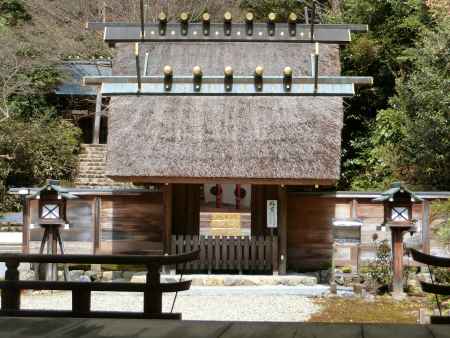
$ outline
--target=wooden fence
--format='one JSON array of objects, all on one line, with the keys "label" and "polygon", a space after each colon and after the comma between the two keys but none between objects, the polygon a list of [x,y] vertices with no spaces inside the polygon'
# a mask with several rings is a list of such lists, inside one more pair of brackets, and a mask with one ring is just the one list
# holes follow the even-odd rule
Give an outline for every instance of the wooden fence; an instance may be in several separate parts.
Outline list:
[{"label": "wooden fence", "polygon": [[277,236],[244,236],[242,237],[220,236],[172,235],[171,254],[181,254],[195,250],[200,250],[200,258],[196,261],[177,266],[177,271],[196,272],[209,272],[232,271],[241,273],[246,272],[272,272],[278,270],[278,240]]},{"label": "wooden fence", "polygon": [[[181,319],[181,313],[162,313],[162,299],[163,293],[184,291],[190,289],[191,281],[183,281],[171,283],[160,283],[160,271],[162,266],[167,265],[181,264],[185,262],[198,259],[199,251],[194,251],[183,255],[167,256],[118,256],[108,255],[104,256],[78,255],[33,255],[11,254],[0,254],[0,262],[5,262],[7,269],[5,275],[5,281],[0,281],[0,290],[2,291],[0,316],[25,316],[50,317],[112,318]],[[147,269],[147,276],[146,283],[118,283],[39,281],[20,281],[18,267],[21,262],[36,263],[67,264],[97,264],[144,265]],[[91,295],[93,291],[138,292],[144,292],[143,312],[137,312],[91,311]],[[21,308],[21,290],[68,290],[72,292],[72,311],[46,310],[29,310]]]}]

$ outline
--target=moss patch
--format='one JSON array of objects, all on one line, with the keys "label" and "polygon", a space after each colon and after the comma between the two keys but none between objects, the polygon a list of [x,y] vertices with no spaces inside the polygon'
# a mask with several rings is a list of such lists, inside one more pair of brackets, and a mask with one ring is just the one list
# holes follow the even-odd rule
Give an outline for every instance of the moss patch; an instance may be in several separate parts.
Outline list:
[{"label": "moss patch", "polygon": [[389,297],[377,297],[372,301],[361,299],[335,298],[323,298],[315,300],[316,304],[321,305],[321,310],[310,318],[309,322],[320,322],[349,323],[353,322],[360,323],[417,323],[419,310],[421,308],[429,308],[429,303],[426,298],[415,298],[402,301],[396,301]]}]

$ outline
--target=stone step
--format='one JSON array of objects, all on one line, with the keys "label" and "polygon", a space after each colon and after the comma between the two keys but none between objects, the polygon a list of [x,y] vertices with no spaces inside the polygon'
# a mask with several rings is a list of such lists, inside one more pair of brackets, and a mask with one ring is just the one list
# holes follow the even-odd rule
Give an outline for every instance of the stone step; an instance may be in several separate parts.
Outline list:
[{"label": "stone step", "polygon": [[96,170],[103,171],[105,170],[105,166],[93,165],[80,164],[78,167],[78,171],[87,171],[91,170],[98,171]]},{"label": "stone step", "polygon": [[103,174],[81,174],[83,175],[78,175],[78,178],[82,179],[86,178],[84,179],[101,179],[105,178],[105,175]]},{"label": "stone step", "polygon": [[106,159],[106,157],[104,156],[91,156],[81,155],[78,157],[80,161],[90,161],[94,160],[101,161],[105,161]]},{"label": "stone step", "polygon": [[82,163],[86,165],[103,166],[104,168],[105,164],[105,161],[101,160],[88,160],[84,161],[82,160],[78,163]]}]

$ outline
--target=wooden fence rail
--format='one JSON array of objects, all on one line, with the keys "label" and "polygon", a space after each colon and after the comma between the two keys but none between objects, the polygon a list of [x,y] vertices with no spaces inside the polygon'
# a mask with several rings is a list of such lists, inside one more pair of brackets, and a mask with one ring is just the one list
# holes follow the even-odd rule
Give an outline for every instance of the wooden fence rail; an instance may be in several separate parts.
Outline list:
[{"label": "wooden fence rail", "polygon": [[[5,262],[7,269],[5,275],[5,281],[0,282],[0,288],[2,292],[0,316],[82,317],[87,318],[91,317],[98,318],[140,318],[163,319],[181,319],[181,313],[162,313],[162,293],[167,292],[175,292],[189,290],[192,281],[184,281],[176,283],[160,283],[160,271],[162,266],[166,265],[181,264],[198,259],[199,255],[198,250],[180,255],[170,256],[124,256],[62,255],[36,255],[6,254],[0,255],[0,262]],[[18,267],[21,262],[34,263],[70,264],[74,263],[83,264],[111,264],[142,265],[147,268],[147,278],[146,283],[116,283],[82,282],[34,281],[20,281]],[[143,312],[139,313],[103,311],[91,311],[91,291],[110,291],[143,292],[144,296]],[[21,309],[20,302],[20,294],[22,289],[43,290],[67,290],[72,291],[72,311],[28,310]]]},{"label": "wooden fence rail", "polygon": [[195,272],[206,271],[210,273],[213,271],[238,271],[239,273],[248,272],[274,272],[278,270],[278,240],[277,236],[245,236],[239,237],[223,236],[173,235],[171,249],[173,254],[181,254],[195,250],[199,250],[200,254],[199,260],[187,263],[184,265],[177,265],[177,270]]}]

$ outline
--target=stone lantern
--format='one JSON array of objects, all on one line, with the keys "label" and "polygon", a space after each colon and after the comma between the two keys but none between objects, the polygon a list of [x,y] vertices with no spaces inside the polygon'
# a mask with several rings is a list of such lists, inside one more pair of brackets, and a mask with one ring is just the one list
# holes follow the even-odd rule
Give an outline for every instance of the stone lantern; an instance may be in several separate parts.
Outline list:
[{"label": "stone lantern", "polygon": [[414,202],[423,201],[409,190],[400,182],[396,182],[391,185],[390,189],[382,193],[380,197],[374,199],[373,201],[383,202],[384,208],[384,219],[383,226],[390,228],[392,239],[392,249],[393,283],[392,288],[394,297],[403,295],[403,257],[404,253],[403,246],[403,234],[406,232],[414,233],[416,231],[415,220],[412,219],[412,207]]}]

